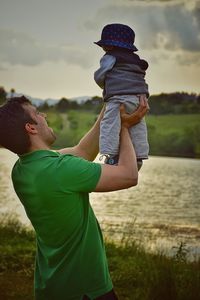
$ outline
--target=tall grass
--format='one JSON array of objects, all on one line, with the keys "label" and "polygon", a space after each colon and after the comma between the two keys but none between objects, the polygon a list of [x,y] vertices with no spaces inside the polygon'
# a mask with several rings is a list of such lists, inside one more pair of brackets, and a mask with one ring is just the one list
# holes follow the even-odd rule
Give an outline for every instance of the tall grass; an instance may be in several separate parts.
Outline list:
[{"label": "tall grass", "polygon": [[[188,262],[186,258],[184,245],[177,246],[176,254],[171,259],[162,254],[151,254],[147,252],[139,245],[132,240],[130,236],[125,236],[121,244],[116,244],[107,240],[105,244],[108,258],[109,267],[114,286],[119,298],[123,300],[196,300],[200,299],[200,260],[192,262]],[[0,238],[1,242],[0,251],[0,298],[5,300],[10,299],[33,299],[33,276],[35,249],[34,233],[21,226],[18,222],[14,221],[4,222],[0,227]]]}]

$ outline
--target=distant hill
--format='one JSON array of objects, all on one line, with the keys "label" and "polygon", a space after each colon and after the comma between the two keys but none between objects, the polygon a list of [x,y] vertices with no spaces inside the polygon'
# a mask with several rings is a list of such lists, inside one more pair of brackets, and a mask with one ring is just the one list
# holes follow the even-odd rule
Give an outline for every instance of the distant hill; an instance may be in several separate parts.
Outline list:
[{"label": "distant hill", "polygon": [[87,101],[87,100],[91,100],[93,98],[90,96],[82,96],[78,97],[74,97],[67,100],[75,101],[79,104],[81,104]]},{"label": "distant hill", "polygon": [[[20,93],[13,93],[9,92],[6,97],[9,98],[18,96],[22,96],[23,95],[29,99],[33,104],[34,105],[38,107],[43,105],[45,101],[48,105],[49,106],[53,106],[57,104],[61,99],[56,99],[50,98],[44,99],[31,97],[31,96]],[[78,104],[82,104],[88,100],[89,100],[93,97],[87,96],[78,96],[80,97],[75,97],[67,99],[67,100],[72,101],[76,101]]]}]

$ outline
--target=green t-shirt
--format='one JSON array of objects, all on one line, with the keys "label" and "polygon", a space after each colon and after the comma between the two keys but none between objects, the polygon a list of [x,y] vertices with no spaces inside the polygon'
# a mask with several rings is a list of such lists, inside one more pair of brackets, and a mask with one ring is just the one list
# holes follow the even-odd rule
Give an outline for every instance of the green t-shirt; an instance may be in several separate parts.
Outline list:
[{"label": "green t-shirt", "polygon": [[13,184],[16,192],[23,205],[36,233],[37,248],[35,274],[35,295],[37,300],[81,300],[84,293],[93,299],[107,292],[112,289],[112,282],[110,278],[102,235],[100,227],[89,202],[89,193],[94,190],[101,174],[101,165],[83,159],[72,155],[61,155],[60,153],[48,150],[39,150],[21,156],[13,168],[12,175]]}]

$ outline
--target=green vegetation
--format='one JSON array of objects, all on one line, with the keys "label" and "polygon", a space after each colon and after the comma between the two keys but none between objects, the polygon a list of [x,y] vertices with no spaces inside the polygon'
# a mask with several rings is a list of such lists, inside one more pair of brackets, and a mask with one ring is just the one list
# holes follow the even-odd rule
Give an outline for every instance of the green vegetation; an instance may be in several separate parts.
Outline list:
[{"label": "green vegetation", "polygon": [[169,94],[163,93],[159,95],[152,95],[149,99],[149,101],[151,109],[151,113],[155,115],[172,114],[185,114],[200,113],[200,95],[184,93],[180,93],[176,92],[178,93],[171,93]]},{"label": "green vegetation", "polygon": [[34,266],[35,244],[35,238],[33,232],[24,228],[16,221],[12,221],[4,223],[1,223],[0,230],[0,238],[1,242],[0,247],[0,299],[7,300],[13,299],[20,300],[24,300],[33,299],[33,274]]},{"label": "green vegetation", "polygon": [[[150,155],[170,156],[185,157],[200,158],[200,121],[199,123],[200,115],[198,114],[190,114],[186,115],[164,115],[160,116],[150,115],[146,117],[150,147]],[[49,124],[54,128],[57,135],[57,139],[54,148],[72,146],[79,142],[81,138],[91,127],[94,123],[97,115],[93,111],[75,110],[71,110],[66,113],[58,114],[55,110],[54,114],[52,111],[47,112]],[[59,125],[54,126],[55,115],[60,118]],[[64,124],[60,124],[61,120]]]},{"label": "green vegetation", "polygon": [[[183,157],[200,158],[200,96],[195,95],[193,94],[189,95],[185,93],[175,93],[173,94],[163,94],[156,96],[152,96],[149,101],[151,109],[149,114],[146,118],[147,123],[150,148],[150,155],[170,156]],[[54,114],[62,114],[63,125],[61,126],[62,130],[57,130],[59,127],[55,127],[51,119],[53,116],[51,112],[52,108],[47,109],[49,120],[57,134],[57,140],[55,144],[55,148],[60,147],[72,146],[77,143],[78,143],[81,138],[91,127],[102,106],[102,100],[98,97],[93,97],[93,98],[80,105],[76,103],[76,107],[73,107],[75,104],[64,98],[54,107]]]},{"label": "green vegetation", "polygon": [[180,115],[161,115],[163,116],[148,115],[146,118],[148,128],[148,132],[150,147],[150,154],[153,155],[185,157],[200,158],[200,114],[188,114],[186,115],[182,114]]},{"label": "green vegetation", "polygon": [[[179,93],[165,94],[163,93],[159,95],[152,95],[149,99],[150,109],[150,113],[146,118],[147,123],[150,148],[150,155],[169,156],[183,157],[200,158],[200,95],[183,93]],[[39,109],[48,114],[48,123],[55,131],[57,139],[54,145],[55,149],[74,145],[78,143],[83,135],[89,130],[94,123],[97,115],[100,111],[102,106],[102,98],[95,96],[80,104],[75,101],[73,101],[63,98],[55,105],[50,107],[46,101]],[[3,87],[0,87],[0,104],[5,103],[7,93]],[[15,90],[11,88],[10,95],[14,94]]]},{"label": "green vegetation", "polygon": [[[162,254],[152,254],[148,253],[140,246],[134,243],[130,236],[123,239],[123,244],[117,245],[106,240],[106,248],[111,275],[115,288],[120,300],[193,300],[200,299],[200,260],[195,262],[187,262],[183,244],[177,248],[177,252],[174,257],[168,258]],[[0,226],[0,238],[1,242],[0,251],[0,298],[5,300],[9,299],[18,300],[18,299],[29,300],[33,299],[33,274],[34,266],[35,246],[34,233],[21,226],[19,223],[11,221],[4,223]]]},{"label": "green vegetation", "polygon": [[[57,112],[52,113],[52,110],[50,116],[48,111],[48,117],[47,119],[50,126],[52,126],[56,133],[57,137],[57,139],[54,145],[55,149],[60,147],[73,146],[78,143],[85,133],[91,128],[95,121],[96,117],[96,116],[93,112],[83,111],[70,110],[66,113],[62,113],[58,114]],[[52,119],[52,116],[54,119],[54,114],[56,114],[60,119],[62,123],[62,125],[60,125],[60,130],[58,130],[58,125],[55,129]]]},{"label": "green vegetation", "polygon": [[[55,110],[51,110],[53,111],[48,111],[48,123],[50,127],[54,128],[54,130],[56,133],[60,133],[58,132],[62,131],[64,124],[63,126],[64,121],[63,123],[64,120],[62,119],[62,115],[57,113]],[[66,127],[66,124],[65,125]]]}]

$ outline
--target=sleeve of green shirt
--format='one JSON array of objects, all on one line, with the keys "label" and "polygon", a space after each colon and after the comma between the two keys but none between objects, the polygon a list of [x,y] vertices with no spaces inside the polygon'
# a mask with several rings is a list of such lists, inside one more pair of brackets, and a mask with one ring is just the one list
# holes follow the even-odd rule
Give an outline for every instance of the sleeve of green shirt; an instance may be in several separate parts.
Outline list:
[{"label": "sleeve of green shirt", "polygon": [[95,188],[99,180],[101,173],[101,164],[96,163],[88,161],[76,156],[70,155],[61,155],[58,162],[57,169],[55,176],[59,186],[64,188],[64,190],[74,192],[92,192]]}]

